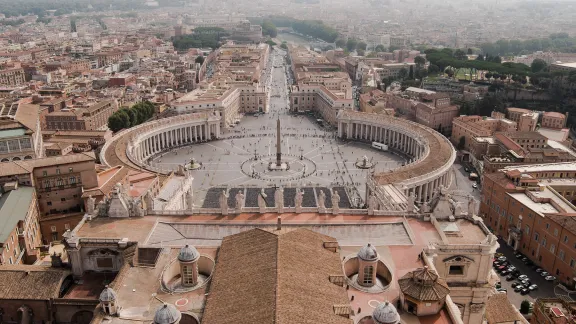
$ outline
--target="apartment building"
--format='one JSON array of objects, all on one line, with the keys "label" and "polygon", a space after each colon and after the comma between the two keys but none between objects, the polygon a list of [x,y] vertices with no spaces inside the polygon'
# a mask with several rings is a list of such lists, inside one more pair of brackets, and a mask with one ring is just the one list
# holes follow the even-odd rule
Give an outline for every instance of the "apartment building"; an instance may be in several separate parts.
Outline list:
[{"label": "apartment building", "polygon": [[450,139],[454,144],[459,144],[463,136],[464,140],[464,145],[463,149],[471,153],[476,159],[481,159],[483,155],[488,153],[488,149],[487,144],[495,141],[487,141],[486,138],[490,138],[497,132],[502,132],[506,133],[516,131],[517,123],[504,118],[502,114],[497,112],[493,112],[491,117],[480,116],[476,115],[468,116],[462,116],[454,118],[452,124],[452,133]]},{"label": "apartment building", "polygon": [[488,173],[483,176],[482,196],[479,214],[494,233],[503,237],[507,244],[525,255],[548,272],[555,276],[562,282],[572,287],[575,287],[576,261],[576,208],[574,204],[576,200],[576,162],[556,163],[507,167],[494,173]]},{"label": "apartment building", "polygon": [[215,71],[210,79],[202,81],[194,90],[175,100],[170,103],[172,111],[178,114],[186,114],[200,112],[220,113],[222,127],[231,127],[239,121],[242,113],[268,112],[269,107],[267,90],[260,78],[266,67],[269,53],[269,47],[266,43],[257,45],[225,45],[218,50],[214,60]]},{"label": "apartment building", "polygon": [[14,86],[24,84],[26,81],[25,72],[23,68],[19,66],[9,67],[4,69],[0,69],[0,86]]},{"label": "apartment building", "polygon": [[50,112],[45,115],[46,125],[46,130],[88,130],[92,131],[101,130],[106,130],[108,118],[116,111],[118,110],[118,102],[115,100],[105,100],[97,103],[89,103],[77,104],[70,108],[65,108],[58,111]]},{"label": "apartment building", "polygon": [[21,161],[15,161],[0,163],[0,185],[15,181],[21,186],[30,186],[35,189],[40,213],[40,223],[42,235],[45,242],[60,240],[65,231],[72,228],[82,219],[84,208],[84,202],[82,196],[83,191],[93,188],[98,186],[95,164],[95,156],[92,152]]},{"label": "apartment building", "polygon": [[574,315],[576,308],[576,302],[570,301],[566,298],[538,298],[535,302],[530,323],[537,324],[568,324],[574,322]]},{"label": "apartment building", "polygon": [[507,108],[507,115],[508,119],[513,121],[517,123],[517,131],[535,131],[538,121],[539,115],[537,112],[531,111],[527,109],[510,107],[511,108]]},{"label": "apartment building", "polygon": [[567,117],[568,117],[568,113],[564,114],[556,112],[544,112],[542,115],[542,120],[541,127],[544,128],[557,129],[561,129],[566,127]]},{"label": "apartment building", "polygon": [[7,182],[2,187],[2,195],[0,198],[0,222],[4,228],[0,232],[0,265],[21,264],[33,264],[38,258],[40,254],[39,248],[42,243],[39,221],[39,211],[34,188],[27,186],[19,186],[17,182]]},{"label": "apartment building", "polygon": [[291,87],[290,96],[290,111],[297,112],[314,111],[319,113],[326,122],[333,125],[337,123],[336,116],[341,109],[353,109],[352,88],[352,83],[346,72],[340,72],[340,66],[331,63],[326,57],[300,46],[298,47],[291,46],[289,49],[289,55],[291,63],[291,67],[295,80],[296,84]]},{"label": "apartment building", "polygon": [[14,101],[9,99],[0,101],[0,162],[27,160],[31,159],[43,157],[43,147],[40,123],[39,109],[38,105],[31,104],[30,98]]}]

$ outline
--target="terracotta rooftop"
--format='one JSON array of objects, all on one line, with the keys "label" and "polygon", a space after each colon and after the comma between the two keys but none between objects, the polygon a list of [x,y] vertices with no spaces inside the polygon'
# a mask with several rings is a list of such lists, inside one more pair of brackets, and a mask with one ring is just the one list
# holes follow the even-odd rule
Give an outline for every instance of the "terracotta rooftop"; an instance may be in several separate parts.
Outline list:
[{"label": "terracotta rooftop", "polygon": [[514,323],[517,321],[524,322],[518,313],[511,304],[506,294],[501,294],[497,293],[489,298],[486,304],[486,318],[489,323]]},{"label": "terracotta rooftop", "polygon": [[335,239],[304,229],[300,229],[279,234],[259,229],[255,229],[224,238],[218,255],[218,259],[202,321],[205,324],[234,323],[297,323],[304,324],[311,323],[351,324],[352,320],[335,314],[333,309],[334,305],[348,305],[349,301],[345,288],[329,282],[329,275],[343,275],[339,254],[323,248],[324,243]]},{"label": "terracotta rooftop", "polygon": [[408,273],[398,280],[398,283],[402,292],[406,295],[420,301],[439,301],[444,299],[450,292],[447,284],[443,280],[439,279],[437,274],[425,267]]},{"label": "terracotta rooftop", "polygon": [[52,298],[58,298],[60,287],[66,276],[70,274],[69,271],[40,266],[8,265],[0,266],[0,300],[4,299],[23,300],[48,300]]}]

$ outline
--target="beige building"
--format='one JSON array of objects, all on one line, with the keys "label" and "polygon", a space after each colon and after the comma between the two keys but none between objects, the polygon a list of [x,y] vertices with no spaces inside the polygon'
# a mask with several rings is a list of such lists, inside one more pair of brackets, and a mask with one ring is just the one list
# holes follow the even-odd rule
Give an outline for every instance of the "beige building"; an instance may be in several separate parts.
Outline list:
[{"label": "beige building", "polygon": [[536,112],[527,109],[510,107],[507,110],[508,119],[513,121],[517,123],[517,130],[526,132],[531,131],[535,131],[536,127],[538,123],[539,114]]},{"label": "beige building", "polygon": [[59,111],[50,112],[45,115],[46,125],[46,130],[87,130],[91,131],[106,130],[108,119],[114,112],[118,110],[118,104],[116,100],[106,100],[96,103],[90,103],[78,104],[70,108],[66,108]]},{"label": "beige building", "polygon": [[0,103],[0,162],[27,160],[37,158],[43,157],[43,143],[40,125],[40,118],[38,105],[31,104],[29,99],[24,99],[17,101],[12,101],[8,100]]},{"label": "beige building", "polygon": [[487,117],[474,115],[472,116],[462,116],[454,118],[452,124],[452,133],[450,139],[455,145],[459,144],[462,138],[464,138],[464,150],[468,151],[479,160],[489,150],[486,144],[493,142],[485,139],[490,138],[497,132],[515,132],[517,127],[516,122],[503,118],[502,114],[493,111],[492,117]]},{"label": "beige building", "polygon": [[0,85],[5,86],[13,86],[23,84],[26,82],[24,69],[18,66],[19,67],[14,67],[10,68],[0,69]]},{"label": "beige building", "polygon": [[564,114],[556,112],[544,112],[542,115],[542,120],[541,127],[546,128],[557,129],[561,129],[566,127],[567,117],[568,117],[568,113]]},{"label": "beige building", "polygon": [[345,109],[353,109],[352,86],[350,79],[345,72],[339,72],[340,68],[336,65],[334,65],[324,56],[309,50],[303,47],[290,47],[289,52],[293,74],[295,78],[296,85],[293,85],[290,92],[290,110],[296,112],[314,111],[319,113],[325,121],[332,125],[336,125],[339,111]]},{"label": "beige building", "polygon": [[212,113],[216,111],[220,113],[222,127],[230,127],[236,124],[244,113],[268,112],[268,91],[261,79],[269,54],[269,47],[266,43],[257,45],[226,45],[219,49],[214,60],[215,71],[211,78],[198,84],[198,88],[171,102],[171,109],[177,114],[186,114],[202,112]]},{"label": "beige building", "polygon": [[23,186],[19,186],[17,182],[7,182],[2,187],[2,195],[0,198],[0,218],[3,228],[0,232],[0,265],[19,264],[31,264],[35,262],[40,254],[39,248],[42,243],[39,221],[39,214],[35,191],[32,187]]}]

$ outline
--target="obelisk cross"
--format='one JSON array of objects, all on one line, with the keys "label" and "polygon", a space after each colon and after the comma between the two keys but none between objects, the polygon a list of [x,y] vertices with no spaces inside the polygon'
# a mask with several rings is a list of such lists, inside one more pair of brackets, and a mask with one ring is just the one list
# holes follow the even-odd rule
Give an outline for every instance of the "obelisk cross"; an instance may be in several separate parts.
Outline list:
[{"label": "obelisk cross", "polygon": [[280,121],[278,117],[277,122],[277,150],[276,157],[277,161],[276,164],[279,168],[281,165],[281,146],[280,127]]}]

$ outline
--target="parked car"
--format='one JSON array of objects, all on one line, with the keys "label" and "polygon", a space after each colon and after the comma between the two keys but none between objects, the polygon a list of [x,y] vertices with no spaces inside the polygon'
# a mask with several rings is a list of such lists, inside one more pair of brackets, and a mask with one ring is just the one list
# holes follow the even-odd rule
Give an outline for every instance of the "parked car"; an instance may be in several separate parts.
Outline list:
[{"label": "parked car", "polygon": [[525,263],[524,261],[525,265],[530,266],[534,265],[532,261],[531,260],[527,260]]},{"label": "parked car", "polygon": [[503,293],[507,293],[507,289],[505,288],[500,288],[496,290],[498,291],[496,292]]},{"label": "parked car", "polygon": [[522,285],[519,285],[515,287],[514,290],[515,292],[519,292],[523,289],[524,289],[526,288]]},{"label": "parked car", "polygon": [[516,270],[511,273],[515,278],[517,278],[522,274],[517,270]]},{"label": "parked car", "polygon": [[549,276],[550,274],[548,272],[544,271],[539,273],[541,274],[540,275],[543,277]]},{"label": "parked car", "polygon": [[538,267],[538,269],[537,267],[535,271],[538,273],[540,273],[544,271],[544,269]]},{"label": "parked car", "polygon": [[528,289],[532,291],[537,289],[539,287],[535,284],[533,284],[529,286]]},{"label": "parked car", "polygon": [[520,291],[521,295],[525,295],[529,293],[531,291],[527,288],[525,288]]},{"label": "parked car", "polygon": [[501,270],[500,271],[500,275],[503,276],[507,276],[509,273],[509,271],[505,269]]},{"label": "parked car", "polygon": [[528,276],[526,275],[522,275],[518,276],[518,279],[522,280],[527,279],[528,279]]},{"label": "parked car", "polygon": [[521,280],[521,281],[524,286],[528,286],[531,285],[531,281],[527,279],[523,279],[525,280]]},{"label": "parked car", "polygon": [[472,183],[472,188],[476,189],[477,187],[478,189],[478,186],[476,182]]},{"label": "parked car", "polygon": [[506,277],[506,281],[512,281],[516,278],[512,275],[514,274],[510,274]]},{"label": "parked car", "polygon": [[495,257],[498,258],[502,257],[505,255],[503,253],[497,252],[496,254],[495,252]]},{"label": "parked car", "polygon": [[508,266],[508,270],[513,271],[517,270],[516,269],[516,267],[514,266]]},{"label": "parked car", "polygon": [[546,278],[545,276],[545,280],[549,281],[553,281],[557,279],[553,276],[547,276]]},{"label": "parked car", "polygon": [[498,260],[503,262],[508,260],[507,259],[505,256],[501,256],[497,258],[499,259]]},{"label": "parked car", "polygon": [[517,281],[511,284],[512,289],[513,288],[518,287],[516,286],[522,285],[522,283],[518,281]]},{"label": "parked car", "polygon": [[524,255],[520,253],[516,253],[515,256],[517,259],[521,259],[524,258]]}]

